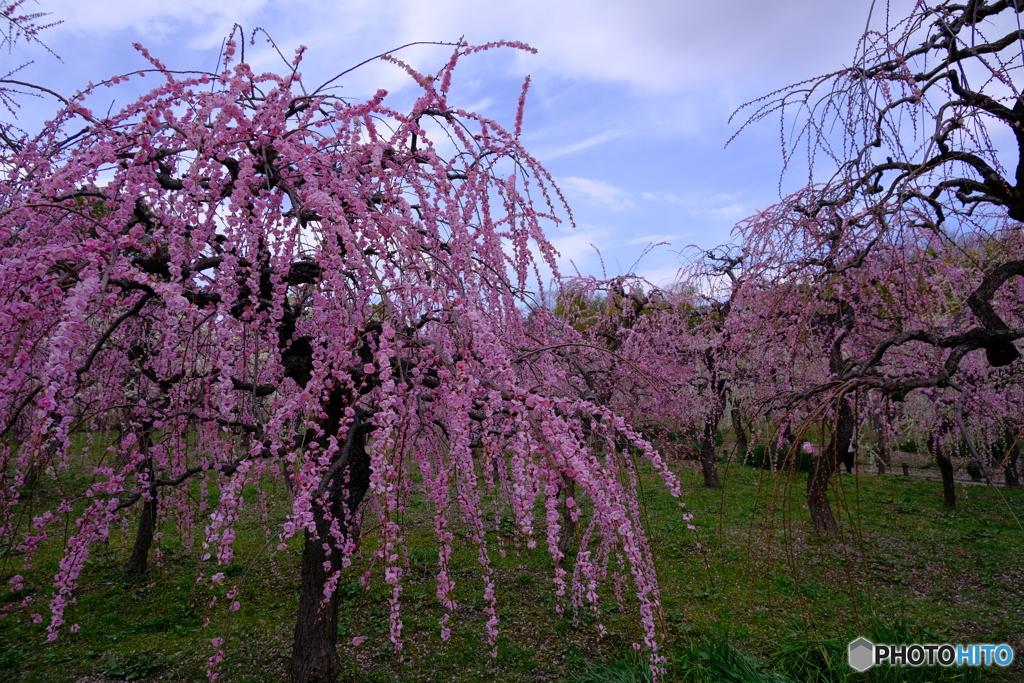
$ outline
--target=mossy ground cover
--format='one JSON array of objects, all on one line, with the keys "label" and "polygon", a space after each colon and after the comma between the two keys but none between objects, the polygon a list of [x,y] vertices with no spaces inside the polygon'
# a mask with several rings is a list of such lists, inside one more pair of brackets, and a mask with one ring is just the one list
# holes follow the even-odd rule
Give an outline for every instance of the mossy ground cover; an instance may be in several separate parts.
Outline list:
[{"label": "mossy ground cover", "polygon": [[[697,533],[687,529],[676,503],[654,479],[645,475],[643,490],[648,530],[661,583],[670,680],[844,681],[925,680],[1024,680],[1020,660],[1008,670],[879,670],[857,675],[845,665],[845,643],[856,635],[924,642],[1011,643],[1024,660],[1024,530],[1016,519],[1024,516],[1024,491],[962,485],[956,512],[943,509],[939,482],[899,476],[839,476],[832,497],[843,528],[839,539],[812,534],[802,499],[806,476],[722,464],[724,491],[704,489],[697,472],[681,464],[686,509],[696,514]],[[281,483],[267,479],[265,508],[258,505],[255,488],[247,491],[252,502],[239,519],[234,564],[218,567],[166,525],[147,577],[132,580],[121,571],[130,551],[131,525],[93,550],[67,623],[81,625],[77,634],[65,630],[55,643],[45,642],[49,582],[59,562],[60,538],[49,544],[26,573],[26,590],[14,597],[32,596],[31,611],[0,619],[0,679],[34,681],[203,680],[213,638],[224,638],[225,659],[218,668],[221,681],[283,680],[287,667],[297,596],[300,542],[294,538],[286,551],[271,552],[278,540],[264,533],[263,515],[272,528],[287,513],[287,495]],[[644,681],[643,657],[631,647],[641,636],[632,600],[619,607],[609,586],[599,615],[556,613],[550,557],[506,535],[501,558],[496,535],[489,538],[502,624],[494,658],[484,636],[485,606],[476,548],[464,532],[457,537],[453,568],[459,609],[452,616],[452,638],[442,643],[434,578],[437,553],[432,533],[432,511],[423,500],[412,499],[406,512],[409,550],[403,604],[404,648],[397,652],[388,641],[388,594],[379,580],[366,592],[358,580],[366,571],[378,579],[382,569],[367,558],[356,560],[340,584],[342,611],[339,640],[348,678],[361,681]],[[55,482],[43,476],[33,494],[37,503],[56,495]],[[91,476],[63,479],[64,491],[86,487]],[[241,609],[230,612],[227,592],[237,584]],[[376,530],[367,522],[363,549],[374,547]],[[219,571],[227,575],[220,585],[195,579]],[[601,620],[608,632],[600,638],[594,623]],[[367,636],[360,647],[350,645],[355,635]],[[196,485],[190,492],[195,503],[202,494]]]}]

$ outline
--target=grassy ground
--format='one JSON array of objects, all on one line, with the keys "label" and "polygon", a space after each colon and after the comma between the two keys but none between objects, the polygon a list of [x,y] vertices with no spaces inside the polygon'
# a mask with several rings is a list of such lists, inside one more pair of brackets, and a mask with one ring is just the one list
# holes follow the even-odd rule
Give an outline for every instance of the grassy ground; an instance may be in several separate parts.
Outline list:
[{"label": "grassy ground", "polygon": [[[1024,491],[962,485],[958,510],[943,510],[940,482],[900,476],[838,476],[834,496],[844,532],[837,540],[811,534],[802,500],[806,475],[768,472],[723,463],[724,491],[704,490],[696,472],[683,465],[684,498],[696,516],[697,534],[687,529],[674,502],[653,479],[644,478],[645,510],[661,583],[671,680],[742,681],[1024,680],[1024,531],[1013,515],[1024,517]],[[30,614],[14,614],[0,621],[0,679],[34,681],[203,680],[213,638],[225,639],[220,681],[280,681],[286,672],[297,593],[299,542],[272,556],[256,504],[239,520],[235,563],[225,568],[199,560],[199,548],[188,548],[170,525],[163,529],[159,561],[144,580],[132,580],[122,573],[132,529],[115,534],[106,546],[94,548],[69,620],[81,629],[46,644],[43,624],[32,623],[31,612],[47,616],[48,582],[59,562],[59,542],[41,553],[17,598],[32,597]],[[623,612],[608,595],[600,618],[609,632],[599,639],[590,613],[574,618],[555,613],[550,561],[542,550],[528,550],[507,539],[504,559],[491,546],[503,629],[493,659],[483,636],[485,604],[475,549],[462,535],[453,561],[459,605],[450,642],[441,643],[433,577],[436,557],[426,504],[414,500],[409,510],[409,569],[403,597],[405,648],[398,653],[387,641],[389,604],[384,590],[363,591],[356,577],[381,568],[358,560],[339,587],[343,600],[339,640],[348,678],[361,681],[645,681],[645,668],[631,648],[640,631],[630,603]],[[855,674],[845,664],[845,643],[860,634],[879,642],[1012,643],[1019,659],[1009,670],[902,669]],[[270,485],[266,512],[271,525],[283,515],[287,499],[279,485]],[[197,574],[226,573],[223,584],[196,583]],[[226,592],[238,584],[241,609],[231,613]],[[354,635],[368,636],[358,649],[349,644]],[[55,495],[44,481],[35,495]]]}]

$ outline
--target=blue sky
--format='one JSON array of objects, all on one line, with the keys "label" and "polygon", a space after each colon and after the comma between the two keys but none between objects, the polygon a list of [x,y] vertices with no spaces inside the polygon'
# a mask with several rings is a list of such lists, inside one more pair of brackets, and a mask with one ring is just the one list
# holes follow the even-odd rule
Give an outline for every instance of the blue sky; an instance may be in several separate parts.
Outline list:
[{"label": "blue sky", "polygon": [[[688,244],[709,248],[728,240],[734,223],[779,199],[779,120],[761,122],[723,149],[738,123],[728,124],[729,114],[741,104],[796,81],[847,65],[871,10],[875,26],[906,16],[913,0],[858,0],[796,0],[711,2],[690,0],[276,0],[38,0],[35,7],[64,22],[42,36],[62,62],[37,49],[1,55],[10,68],[30,58],[35,62],[18,75],[69,95],[87,82],[147,66],[130,45],[138,40],[171,68],[214,70],[223,38],[234,24],[267,30],[287,56],[300,44],[308,47],[302,71],[307,82],[317,84],[371,56],[415,40],[486,42],[501,39],[525,41],[540,51],[535,55],[506,50],[479,55],[464,64],[455,91],[461,105],[511,125],[520,84],[527,73],[533,78],[523,135],[526,145],[552,173],[570,201],[578,225],[554,230],[548,235],[562,254],[562,273],[601,274],[600,250],[608,276],[634,271],[663,286],[670,283]],[[387,87],[398,105],[412,91],[408,78],[392,65],[373,64],[345,78],[343,94],[357,98]],[[441,65],[448,51],[441,48],[414,48],[402,57],[428,73]],[[278,69],[279,57],[260,39],[246,56],[263,70]],[[27,124],[45,109],[28,105],[21,118]],[[125,105],[128,96],[111,89],[109,106]],[[783,190],[795,190],[804,178],[798,175],[784,179]],[[671,242],[641,257],[648,243]]]}]

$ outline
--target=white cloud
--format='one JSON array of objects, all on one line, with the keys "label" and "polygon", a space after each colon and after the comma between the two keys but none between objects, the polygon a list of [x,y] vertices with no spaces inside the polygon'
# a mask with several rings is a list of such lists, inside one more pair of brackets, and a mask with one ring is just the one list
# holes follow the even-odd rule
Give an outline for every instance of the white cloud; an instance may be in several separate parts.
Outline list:
[{"label": "white cloud", "polygon": [[206,0],[176,0],[172,2],[157,2],[141,0],[47,0],[45,10],[64,23],[59,30],[79,32],[102,32],[133,29],[140,34],[139,39],[145,43],[147,37],[156,38],[178,28],[174,23],[185,23],[199,30],[191,43],[196,46],[211,47],[213,42],[219,43],[235,23],[245,23],[266,4],[266,0],[219,0],[213,3]]},{"label": "white cloud", "polygon": [[[734,0],[726,5],[695,0],[559,0],[520,0],[489,4],[474,0],[400,0],[399,16],[404,38],[413,39],[466,36],[473,42],[501,38],[526,41],[540,50],[540,59],[545,69],[568,76],[627,83],[653,91],[671,91],[718,81],[727,76],[772,74],[798,63],[812,72],[827,69],[852,57],[856,38],[863,29],[871,1],[840,2],[798,1],[772,3],[761,0]],[[893,0],[894,16],[901,16],[914,0]],[[882,0],[874,13],[882,15],[886,3]]]},{"label": "white cloud", "polygon": [[641,244],[645,245],[650,244],[655,244],[663,242],[671,243],[672,241],[680,238],[680,236],[675,234],[653,234],[636,238],[629,241],[629,244]]},{"label": "white cloud", "polygon": [[645,279],[655,286],[664,289],[669,287],[679,280],[679,271],[680,269],[678,265],[666,265],[666,266],[644,269],[637,272],[637,275]]},{"label": "white cloud", "polygon": [[545,162],[555,158],[571,154],[619,137],[623,133],[620,131],[606,131],[591,136],[583,140],[571,143],[546,151],[542,151],[537,154],[537,158]]},{"label": "white cloud", "polygon": [[[678,205],[689,215],[696,218],[710,218],[731,221],[746,217],[752,212],[739,200],[742,193],[718,193],[710,194],[689,192],[681,196],[671,192],[660,192],[642,191],[641,195],[645,200],[656,202],[666,202]],[[678,235],[652,235],[631,240],[630,245],[654,240],[678,238]]]},{"label": "white cloud", "polygon": [[299,43],[359,53],[365,46],[377,45],[368,55],[411,41],[456,41],[461,35],[474,44],[501,39],[527,42],[539,50],[539,56],[520,55],[518,69],[603,82],[625,83],[649,92],[677,92],[700,89],[702,107],[715,97],[707,88],[723,92],[738,80],[763,82],[764,75],[781,79],[764,85],[784,85],[796,64],[805,76],[833,68],[852,59],[856,40],[874,3],[876,19],[892,4],[892,17],[901,17],[915,0],[856,0],[848,2],[733,0],[726,5],[698,0],[508,0],[499,3],[474,0],[333,0],[329,3],[313,0],[174,0],[48,0],[44,8],[66,24],[58,30],[98,32],[134,29],[144,43],[189,26],[189,47],[215,48],[236,21],[250,30],[259,24],[290,49]]},{"label": "white cloud", "polygon": [[680,197],[675,194],[670,192],[656,193],[648,191],[645,191],[641,193],[642,198],[652,201],[664,201],[672,203],[678,203],[682,201]]},{"label": "white cloud", "polygon": [[558,180],[559,186],[570,196],[575,196],[579,197],[613,211],[622,211],[633,207],[634,205],[627,192],[605,181],[570,176]]},{"label": "white cloud", "polygon": [[494,103],[493,97],[484,97],[476,101],[466,104],[456,102],[452,104],[453,108],[461,109],[465,111],[481,114],[491,108]]},{"label": "white cloud", "polygon": [[750,211],[741,204],[730,204],[729,206],[706,210],[705,213],[711,216],[732,221],[743,218],[750,214]]},{"label": "white cloud", "polygon": [[607,229],[597,226],[588,225],[562,231],[559,235],[549,236],[550,240],[560,254],[560,267],[570,266],[570,261],[580,265],[584,262],[597,258],[599,252],[607,248],[609,234]]},{"label": "white cloud", "polygon": [[[564,228],[548,234],[548,241],[558,253],[556,264],[561,277],[574,277],[580,274],[589,275],[599,272],[602,267],[602,253],[608,249],[609,231],[604,227],[586,224],[571,228]],[[542,282],[551,282],[554,274],[540,256],[539,250],[533,245],[533,253],[540,272]]]}]

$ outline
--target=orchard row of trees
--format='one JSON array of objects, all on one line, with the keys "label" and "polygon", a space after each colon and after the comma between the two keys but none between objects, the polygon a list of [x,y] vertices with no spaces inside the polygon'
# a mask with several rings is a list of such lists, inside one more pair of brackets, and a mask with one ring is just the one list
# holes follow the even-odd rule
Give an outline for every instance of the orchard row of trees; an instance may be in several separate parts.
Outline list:
[{"label": "orchard row of trees", "polygon": [[689,455],[699,460],[706,485],[720,486],[714,459],[715,434],[728,406],[734,432],[745,450],[748,424],[792,462],[812,425],[824,426],[823,451],[811,460],[807,503],[817,531],[838,531],[825,491],[858,436],[869,434],[884,473],[893,435],[921,435],[943,473],[947,507],[955,506],[951,453],[963,455],[972,474],[988,480],[997,466],[1010,486],[1019,485],[1016,463],[1024,422],[1024,390],[1016,341],[1024,337],[1024,242],[1019,223],[1024,212],[1024,101],[1012,78],[1023,65],[1018,2],[974,2],[922,7],[889,30],[863,35],[853,67],[788,87],[751,104],[747,125],[776,114],[797,134],[782,141],[785,166],[795,163],[795,149],[805,148],[810,162],[808,185],[736,227],[734,244],[693,253],[672,291],[660,291],[626,279],[566,283],[558,318],[571,320],[576,342],[602,350],[573,354],[577,391],[587,391],[643,425],[663,449],[677,447],[679,434],[689,435]]},{"label": "orchard row of trees", "polygon": [[[715,435],[726,415],[743,443],[751,428],[793,457],[813,426],[825,435],[808,474],[808,507],[816,530],[838,530],[825,492],[860,429],[878,435],[881,464],[897,417],[927,438],[945,475],[957,448],[986,477],[997,464],[1011,485],[1024,410],[1017,340],[1024,336],[1024,267],[1020,221],[1024,216],[1024,102],[1014,84],[1024,33],[1016,27],[1021,4],[1001,0],[920,7],[892,29],[863,36],[854,66],[780,91],[755,104],[748,124],[777,113],[800,133],[783,147],[787,166],[798,143],[815,163],[807,186],[738,226],[735,244],[694,254],[669,292],[631,278],[565,280],[538,294],[538,261],[558,273],[543,227],[570,215],[554,182],[519,142],[527,80],[512,129],[448,105],[458,63],[483,49],[528,46],[451,44],[451,59],[435,74],[421,74],[391,54],[380,56],[406,71],[421,93],[408,112],[389,108],[385,91],[358,103],[301,82],[299,52],[282,75],[253,73],[228,40],[221,73],[173,72],[141,48],[161,84],[119,112],[101,117],[86,109],[91,90],[70,97],[43,130],[31,135],[5,123],[0,191],[0,558],[13,589],[54,530],[73,522],[49,603],[49,637],[60,634],[91,548],[129,518],[138,519],[127,572],[143,574],[158,525],[196,530],[202,554],[221,565],[232,562],[235,521],[249,501],[243,491],[278,478],[287,482],[291,512],[276,532],[280,551],[297,535],[303,542],[301,590],[290,675],[293,681],[336,680],[337,585],[356,552],[376,557],[391,593],[390,640],[402,647],[404,509],[413,494],[429,498],[438,547],[437,598],[449,613],[457,609],[450,563],[455,526],[468,528],[479,555],[492,648],[500,625],[490,561],[503,514],[526,545],[544,544],[552,556],[558,609],[597,609],[600,591],[629,573],[653,668],[659,665],[659,591],[637,496],[639,456],[679,495],[672,460],[696,458],[707,486],[721,486],[715,459]],[[85,467],[93,479],[85,493],[51,505],[35,493],[42,477],[62,480]],[[3,12],[8,44],[36,37],[39,16],[20,16],[17,2]],[[73,444],[110,428],[119,435],[102,458]],[[197,483],[220,492],[213,510],[188,495]],[[359,531],[371,498],[379,529],[371,543]],[[0,79],[10,104],[33,85]]]}]

